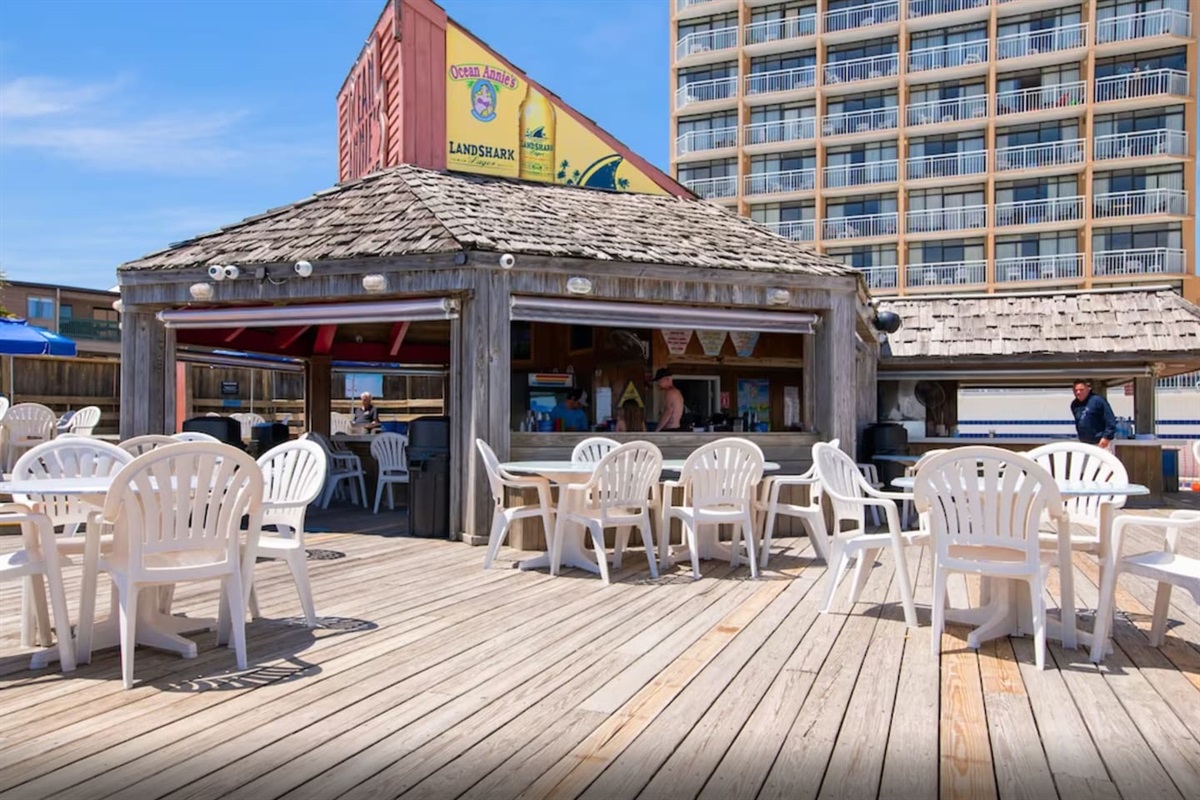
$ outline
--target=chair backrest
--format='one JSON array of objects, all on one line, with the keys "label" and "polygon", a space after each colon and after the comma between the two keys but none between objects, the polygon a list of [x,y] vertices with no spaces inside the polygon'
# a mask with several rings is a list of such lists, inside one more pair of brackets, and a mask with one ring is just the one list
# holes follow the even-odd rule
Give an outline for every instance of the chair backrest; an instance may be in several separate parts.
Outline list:
[{"label": "chair backrest", "polygon": [[[1058,481],[1090,481],[1110,483],[1128,483],[1127,469],[1113,453],[1093,445],[1075,441],[1065,441],[1046,444],[1029,451],[1026,455],[1048,471]],[[1117,508],[1124,507],[1126,496],[1087,496],[1068,498],[1066,507],[1074,521],[1099,521],[1101,503],[1110,502]]]},{"label": "chair backrest", "polygon": [[764,457],[758,445],[746,439],[729,437],[702,445],[690,454],[681,471],[681,481],[688,486],[693,508],[717,507],[748,508],[751,501],[753,488],[763,477]]},{"label": "chair backrest", "polygon": [[662,454],[658,447],[647,441],[633,441],[616,446],[600,459],[588,484],[589,491],[585,493],[591,506],[599,508],[603,516],[607,517],[610,511],[627,514],[632,510],[644,511],[648,508],[651,486],[658,480],[662,470]]},{"label": "chair backrest", "polygon": [[828,502],[833,516],[833,532],[840,532],[842,521],[851,521],[861,530],[865,530],[864,505],[853,501],[865,496],[867,485],[854,460],[840,449],[829,443],[817,443],[813,448],[814,466],[821,485],[823,502]]},{"label": "chair backrest", "polygon": [[571,462],[582,463],[598,463],[603,457],[621,443],[606,437],[589,437],[578,443],[573,450],[571,457]]},{"label": "chair backrest", "polygon": [[219,439],[208,434],[197,431],[186,431],[171,435],[169,438],[173,439],[177,442],[193,443],[197,442],[210,443],[221,443]]},{"label": "chair backrest", "polygon": [[[105,501],[103,519],[113,525],[113,549],[117,558],[127,557],[132,579],[161,581],[216,576],[240,568],[239,543],[243,519],[247,517],[252,537],[261,529],[263,504],[263,474],[257,463],[245,452],[218,442],[188,442],[151,451],[134,459],[117,473]],[[186,566],[164,567],[155,565],[155,556],[187,553]]]},{"label": "chair backrest", "polygon": [[[327,468],[327,459],[323,451],[314,441],[288,441],[270,450],[258,458],[257,462],[263,474],[265,507],[263,513],[263,525],[287,526],[291,531],[302,532],[308,504],[316,500],[326,480]],[[272,507],[272,502],[289,504],[282,508]]]},{"label": "chair backrest", "polygon": [[406,453],[408,438],[400,433],[384,432],[375,435],[370,444],[370,451],[380,470],[394,474],[408,471]]},{"label": "chair backrest", "polygon": [[234,413],[229,416],[238,421],[240,425],[240,432],[242,440],[249,440],[252,438],[254,425],[265,423],[264,417],[256,413]]},{"label": "chair backrest", "polygon": [[349,415],[335,412],[331,413],[330,424],[330,434],[333,435],[340,433],[345,434],[350,434],[352,430],[352,422],[353,418]]},{"label": "chair backrest", "polygon": [[4,417],[4,423],[9,433],[9,442],[33,438],[39,438],[47,441],[53,438],[58,418],[51,409],[43,405],[34,403],[20,403],[10,407]]},{"label": "chair backrest", "polygon": [[[133,460],[133,456],[115,445],[87,437],[74,437],[50,441],[36,446],[20,456],[13,469],[13,479],[17,480],[91,477],[115,475],[122,467]],[[55,526],[87,521],[88,514],[95,509],[78,495],[14,494],[14,501],[28,505],[41,504]]]},{"label": "chair backrest", "polygon": [[87,406],[76,411],[69,421],[68,430],[73,433],[89,436],[93,433],[94,429],[101,419],[101,408],[94,406]]},{"label": "chair backrest", "polygon": [[117,446],[134,456],[140,455],[162,446],[178,444],[181,440],[170,436],[158,434],[147,434],[122,441]]},{"label": "chair backrest", "polygon": [[1027,455],[992,447],[971,446],[954,449],[928,460],[917,474],[914,487],[914,506],[927,517],[932,542],[940,563],[974,560],[970,554],[958,552],[952,557],[949,548],[966,546],[998,548],[1019,552],[1027,570],[1037,569],[1040,557],[1038,526],[1044,511],[1059,519],[1064,514],[1061,494],[1053,475]]},{"label": "chair backrest", "polygon": [[11,403],[8,397],[0,396],[0,422],[2,422],[10,407]]},{"label": "chair backrest", "polygon": [[491,447],[482,438],[476,438],[476,445],[484,463],[493,497],[498,504],[503,505],[504,501],[504,486],[498,459]]}]

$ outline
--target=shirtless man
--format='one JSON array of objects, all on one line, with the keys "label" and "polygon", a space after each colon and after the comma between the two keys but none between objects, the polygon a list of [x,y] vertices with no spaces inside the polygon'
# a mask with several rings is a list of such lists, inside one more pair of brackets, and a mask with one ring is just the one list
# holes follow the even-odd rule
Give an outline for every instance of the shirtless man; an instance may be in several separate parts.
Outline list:
[{"label": "shirtless man", "polygon": [[681,392],[674,385],[671,371],[666,368],[659,368],[654,376],[653,381],[664,393],[664,406],[662,414],[655,430],[659,432],[668,431],[678,431],[684,410],[684,402]]}]

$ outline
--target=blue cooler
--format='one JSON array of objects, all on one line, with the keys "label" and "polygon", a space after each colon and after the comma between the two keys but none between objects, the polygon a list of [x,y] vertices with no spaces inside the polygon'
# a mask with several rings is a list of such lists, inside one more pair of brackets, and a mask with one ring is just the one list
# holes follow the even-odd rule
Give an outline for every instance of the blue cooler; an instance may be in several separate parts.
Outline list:
[{"label": "blue cooler", "polygon": [[395,421],[382,421],[380,424],[380,430],[384,432],[396,433],[404,435],[407,434],[408,426],[407,422]]}]

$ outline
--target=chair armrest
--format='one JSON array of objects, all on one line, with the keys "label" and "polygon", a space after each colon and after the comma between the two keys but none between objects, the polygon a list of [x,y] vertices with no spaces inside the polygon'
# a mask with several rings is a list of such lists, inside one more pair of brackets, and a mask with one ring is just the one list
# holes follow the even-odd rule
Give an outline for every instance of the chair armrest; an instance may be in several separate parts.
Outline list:
[{"label": "chair armrest", "polygon": [[1177,510],[1168,517],[1157,517],[1133,515],[1121,515],[1114,520],[1112,534],[1112,551],[1114,561],[1119,561],[1125,528],[1132,524],[1163,529],[1165,534],[1164,552],[1176,553],[1179,529],[1200,524],[1200,512],[1189,510]]}]

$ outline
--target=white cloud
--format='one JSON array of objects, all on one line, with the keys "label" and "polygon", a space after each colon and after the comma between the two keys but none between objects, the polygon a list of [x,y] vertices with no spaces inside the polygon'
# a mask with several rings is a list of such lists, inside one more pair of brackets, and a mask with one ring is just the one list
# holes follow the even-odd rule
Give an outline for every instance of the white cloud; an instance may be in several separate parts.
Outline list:
[{"label": "white cloud", "polygon": [[68,113],[89,105],[110,95],[121,87],[126,81],[120,78],[110,83],[80,84],[44,77],[21,77],[0,85],[0,118],[18,119],[33,118]]}]

